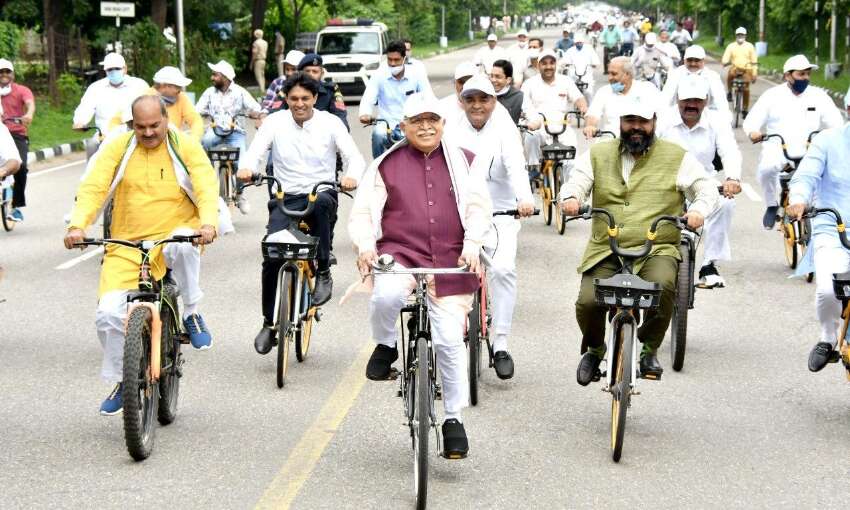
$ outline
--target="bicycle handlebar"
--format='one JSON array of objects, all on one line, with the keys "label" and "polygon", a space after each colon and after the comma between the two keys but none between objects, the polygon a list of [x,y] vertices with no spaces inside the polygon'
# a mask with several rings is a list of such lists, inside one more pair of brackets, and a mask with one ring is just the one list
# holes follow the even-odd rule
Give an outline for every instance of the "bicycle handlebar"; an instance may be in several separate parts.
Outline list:
[{"label": "bicycle handlebar", "polygon": [[549,130],[549,122],[550,122],[542,112],[538,114],[543,118],[543,126],[546,132],[551,136],[556,137],[564,134],[569,126],[568,121],[568,116],[575,111],[570,111],[565,113],[562,120],[560,124],[564,127],[560,132],[554,133]]},{"label": "bicycle handlebar", "polygon": [[662,222],[668,222],[681,231],[687,224],[686,218],[677,216],[665,215],[660,216],[654,219],[646,235],[646,239],[643,246],[637,249],[621,249],[618,244],[619,228],[616,224],[613,214],[603,208],[592,208],[588,204],[579,208],[579,215],[568,219],[565,221],[571,221],[579,219],[591,219],[594,214],[604,215],[607,221],[608,227],[607,231],[609,239],[609,244],[613,253],[618,256],[625,259],[638,259],[647,256],[650,252],[655,242],[658,225]]},{"label": "bicycle handlebar", "polygon": [[[511,209],[507,210],[502,210],[493,212],[492,216],[514,216],[516,217],[520,215],[518,209]],[[532,215],[535,216],[540,214],[540,209],[534,208]]]},{"label": "bicycle handlebar", "polygon": [[[321,181],[315,184],[307,197],[309,202],[303,211],[296,211],[288,209],[284,204],[283,199],[284,194],[282,181],[277,176],[258,173],[253,173],[251,184],[258,186],[267,181],[272,181],[277,190],[274,195],[278,202],[279,209],[286,215],[295,219],[300,219],[311,214],[315,207],[316,201],[318,197],[318,191],[320,187],[325,186],[330,187],[336,190],[339,185],[333,181]],[[341,190],[341,193],[348,195],[349,194]]]},{"label": "bicycle handlebar", "polygon": [[393,129],[390,124],[386,119],[378,118],[373,118],[370,122],[363,124],[364,129],[366,127],[376,126],[380,123],[382,122],[386,125],[386,129],[388,133],[392,131]]},{"label": "bicycle handlebar", "polygon": [[805,218],[812,218],[818,215],[830,213],[836,218],[836,229],[838,232],[840,241],[846,249],[850,249],[850,241],[846,232],[846,227],[840,214],[835,208],[807,208],[802,216]]},{"label": "bicycle handlebar", "polygon": [[[769,139],[774,138],[779,139],[784,157],[789,161],[793,162],[797,166],[804,156],[797,158],[792,158],[787,151],[787,144],[783,136],[777,133],[772,133],[770,134],[763,134],[762,139],[758,143],[763,142]],[[809,133],[807,137],[806,146],[808,148],[814,136],[820,132],[820,130],[816,130]]]},{"label": "bicycle handlebar", "polygon": [[453,274],[474,274],[468,272],[469,267],[465,264],[455,268],[408,268],[394,269],[395,261],[391,255],[387,254],[382,254],[375,263],[371,264],[375,274],[409,274],[419,276]]},{"label": "bicycle handlebar", "polygon": [[610,135],[611,137],[616,139],[617,137],[616,133],[612,132],[613,131],[601,130],[597,130],[595,134],[592,136],[595,138],[601,137],[605,135]]},{"label": "bicycle handlebar", "polygon": [[102,246],[110,244],[119,245],[144,251],[148,251],[159,245],[170,243],[183,242],[191,242],[202,237],[200,234],[194,234],[192,235],[175,235],[169,238],[160,240],[153,240],[131,241],[119,239],[84,238],[82,242],[73,244],[75,247],[92,246]]}]

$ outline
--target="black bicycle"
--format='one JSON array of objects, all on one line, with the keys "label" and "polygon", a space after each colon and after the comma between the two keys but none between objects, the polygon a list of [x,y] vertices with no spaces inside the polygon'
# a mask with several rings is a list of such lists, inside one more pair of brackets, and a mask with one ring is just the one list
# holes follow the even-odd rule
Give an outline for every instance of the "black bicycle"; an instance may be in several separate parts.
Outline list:
[{"label": "black bicycle", "polygon": [[396,143],[405,138],[398,125],[394,127],[385,119],[380,118],[376,118],[363,125],[363,127],[375,127],[382,123],[385,125],[384,138],[382,143],[383,151],[381,152],[386,152]]},{"label": "black bicycle", "polygon": [[237,203],[243,187],[236,181],[236,170],[235,166],[240,157],[240,149],[237,147],[217,146],[206,151],[211,163],[217,168],[217,173],[219,185],[219,196],[230,209]]},{"label": "black bicycle", "polygon": [[167,239],[150,241],[131,241],[115,239],[97,239],[87,238],[75,247],[118,245],[138,250],[141,254],[138,283],[138,290],[129,294],[123,362],[122,394],[125,441],[129,453],[134,460],[141,461],[150,456],[154,445],[154,416],[163,426],[172,423],[176,417],[180,380],[183,375],[181,345],[191,343],[181,321],[178,303],[179,289],[168,274],[161,280],[154,280],[149,253],[155,248],[168,243],[194,242],[200,235],[176,236]]}]

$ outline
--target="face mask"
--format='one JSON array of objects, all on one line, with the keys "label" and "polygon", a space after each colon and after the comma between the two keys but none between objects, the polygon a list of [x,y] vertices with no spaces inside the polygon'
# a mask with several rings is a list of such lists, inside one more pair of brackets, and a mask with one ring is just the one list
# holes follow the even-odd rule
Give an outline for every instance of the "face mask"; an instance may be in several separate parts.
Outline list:
[{"label": "face mask", "polygon": [[527,43],[525,42],[524,42],[517,43],[521,49],[525,49],[527,47]]},{"label": "face mask", "polygon": [[745,39],[744,37],[740,37],[736,39],[736,41],[739,45],[744,43]]},{"label": "face mask", "polygon": [[620,94],[624,91],[625,87],[626,86],[622,83],[620,82],[616,82],[610,85],[614,93],[619,94]]},{"label": "face mask", "polygon": [[124,79],[124,75],[123,70],[112,70],[107,72],[107,77],[111,85],[119,85],[123,83]]},{"label": "face mask", "polygon": [[793,91],[798,94],[802,94],[806,89],[809,83],[809,80],[799,80],[795,79],[791,85]]},{"label": "face mask", "polygon": [[655,45],[646,44],[647,51],[648,50],[652,50],[654,46]]},{"label": "face mask", "polygon": [[0,88],[0,96],[5,96],[11,93],[11,84],[10,84]]},{"label": "face mask", "polygon": [[583,43],[576,43],[575,46],[579,51],[582,50],[583,46]]},{"label": "face mask", "polygon": [[161,97],[164,102],[169,105],[175,104],[177,100],[177,96],[168,96],[162,95]]},{"label": "face mask", "polygon": [[398,65],[400,66],[392,66],[389,68],[391,73],[393,76],[397,76],[401,74],[404,70],[404,66],[402,65]]}]

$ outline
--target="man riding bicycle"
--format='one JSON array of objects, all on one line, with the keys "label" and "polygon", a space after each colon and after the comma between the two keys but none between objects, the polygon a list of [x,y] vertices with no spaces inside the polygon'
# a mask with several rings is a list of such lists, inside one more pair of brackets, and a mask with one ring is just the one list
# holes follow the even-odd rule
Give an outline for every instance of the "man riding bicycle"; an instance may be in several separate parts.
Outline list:
[{"label": "man riding bicycle", "polygon": [[94,117],[95,124],[105,136],[109,131],[112,119],[116,114],[120,115],[134,99],[148,89],[148,85],[144,80],[128,75],[125,59],[118,53],[108,53],[102,63],[106,77],[96,81],[87,88],[78,106],[74,111],[73,124],[74,129],[84,129]]},{"label": "man riding bicycle", "polygon": [[607,77],[609,83],[598,90],[588,110],[585,118],[586,122],[584,133],[587,138],[592,138],[600,129],[619,133],[623,106],[633,101],[644,102],[655,105],[659,99],[659,93],[655,86],[645,81],[635,80],[635,70],[629,57],[620,56],[613,59],[609,64]]},{"label": "man riding bicycle", "polygon": [[[843,123],[841,113],[823,89],[809,86],[810,73],[819,67],[810,63],[804,55],[796,55],[786,61],[783,68],[785,82],[769,89],[761,95],[743,124],[743,129],[753,143],[760,142],[765,134],[781,134],[787,145],[789,154],[802,155],[806,149],[806,140],[811,132],[827,128],[840,127]],[[764,193],[764,199],[767,205],[763,220],[763,227],[769,230],[773,228],[778,218],[779,204],[779,174],[788,163],[778,142],[772,138],[763,143],[757,174]]]},{"label": "man riding bicycle", "polygon": [[570,66],[570,78],[577,82],[580,78],[586,84],[586,88],[582,92],[588,102],[591,100],[595,87],[594,71],[599,67],[600,63],[596,50],[591,46],[587,45],[584,35],[576,35],[574,45],[569,49],[565,53],[562,60],[563,64]]},{"label": "man riding bicycle", "polygon": [[611,59],[619,53],[619,48],[621,40],[620,30],[615,25],[613,19],[609,19],[606,28],[602,31],[600,36],[603,46],[603,59],[604,67],[603,72],[607,72],[607,66]]},{"label": "man riding bicycle", "polygon": [[271,82],[261,103],[264,114],[272,113],[286,107],[285,97],[283,93],[283,86],[287,79],[294,74],[305,55],[303,52],[296,50],[290,50],[282,62],[283,74]]},{"label": "man riding bicycle", "polygon": [[[488,164],[443,136],[444,121],[441,117],[439,101],[418,93],[409,99],[404,107],[402,127],[406,138],[371,164],[356,195],[349,222],[349,233],[358,253],[358,265],[362,275],[369,274],[379,254],[390,254],[397,261],[395,266],[445,268],[466,264],[473,273],[479,270],[479,255],[491,222],[490,198],[483,178]],[[445,418],[442,427],[445,458],[463,458],[468,453],[468,442],[461,413],[469,402],[464,326],[479,284],[474,274],[438,275],[429,282],[428,309],[437,366],[441,377]],[[372,276],[374,286],[370,302],[370,315],[373,337],[377,345],[367,365],[366,376],[372,380],[385,380],[391,375],[391,366],[398,358],[396,324],[399,314],[414,286],[413,278],[408,275]]]},{"label": "man riding bicycle", "polygon": [[[297,72],[285,82],[284,88],[288,109],[272,113],[263,122],[240,165],[237,178],[244,182],[250,182],[255,173],[265,170],[266,154],[271,148],[274,175],[283,182],[284,205],[291,210],[305,209],[314,185],[321,181],[335,181],[337,151],[341,154],[346,173],[339,185],[345,191],[356,188],[365,167],[365,163],[351,136],[337,116],[314,108],[319,92],[319,83],[302,72]],[[338,203],[336,189],[323,189],[317,194],[316,205],[312,213],[304,218],[312,235],[319,238],[316,281],[312,302],[318,307],[331,299],[333,284],[330,271],[330,248],[333,224],[337,213]],[[284,260],[276,259],[264,259],[262,266],[262,300],[263,326],[255,339],[255,348],[259,354],[267,354],[274,344],[274,323],[278,273]],[[289,228],[293,220],[278,207],[270,207],[266,230],[268,235]]]},{"label": "man riding bicycle", "polygon": [[723,66],[730,66],[726,77],[727,97],[728,102],[732,102],[732,84],[738,74],[742,74],[744,82],[742,112],[745,118],[748,114],[750,101],[750,94],[749,85],[757,80],[757,71],[758,57],[754,47],[750,42],[746,41],[747,31],[744,27],[738,27],[735,32],[736,40],[727,46],[721,60]]},{"label": "man riding bicycle", "polygon": [[705,67],[706,52],[700,45],[693,45],[688,47],[684,54],[684,63],[670,73],[661,94],[661,104],[663,108],[677,103],[678,99],[676,95],[680,82],[688,76],[697,76],[703,78],[706,82],[709,90],[706,106],[711,110],[716,111],[730,119],[731,115],[728,103],[725,99],[726,91],[719,74],[715,71]]},{"label": "man riding bicycle", "polygon": [[[65,248],[71,249],[85,239],[85,229],[92,224],[108,200],[113,200],[111,231],[114,238],[132,241],[164,239],[176,235],[200,234],[199,244],[210,244],[216,236],[218,186],[213,169],[201,145],[196,140],[170,128],[165,104],[158,96],[142,95],[132,103],[133,131],[104,144],[92,169],[79,186],[74,207],[64,239]],[[104,351],[101,378],[116,385],[99,409],[102,415],[114,415],[122,410],[121,386],[125,329],[129,293],[139,286],[139,252],[126,247],[111,245],[106,248],[101,271],[96,318],[97,333]],[[155,279],[163,279],[168,267],[183,299],[183,322],[195,349],[210,349],[212,340],[198,309],[203,293],[199,285],[200,267],[200,249],[187,243],[173,243],[151,252],[152,272]]]},{"label": "man riding bicycle", "polygon": [[[790,205],[787,212],[789,216],[799,219],[807,207],[813,204],[818,208],[835,208],[844,219],[850,217],[850,150],[850,124],[825,130],[817,136],[791,180],[790,187]],[[836,298],[833,283],[833,275],[850,271],[850,253],[840,242],[835,218],[829,214],[812,219],[812,248],[806,251],[805,258],[798,270],[798,275],[810,272],[813,263],[817,284],[815,304],[817,318],[821,326],[821,336],[809,355],[808,368],[813,372],[820,371],[834,355],[842,309],[841,302]],[[843,100],[845,108],[850,114],[850,90]]]},{"label": "man riding bicycle", "polygon": [[[445,128],[445,135],[462,147],[472,151],[476,157],[490,162],[486,177],[494,210],[506,210],[517,209],[520,216],[526,217],[534,212],[534,204],[525,165],[525,160],[518,130],[511,118],[499,110],[494,87],[486,77],[479,75],[466,82],[461,95],[466,115],[453,119]],[[494,216],[487,251],[492,259],[492,265],[487,271],[493,314],[493,339],[494,367],[499,379],[510,379],[514,373],[514,362],[508,351],[508,343],[517,296],[516,253],[520,222],[511,216]]]},{"label": "man riding bicycle", "polygon": [[[651,222],[660,215],[682,215],[686,201],[690,204],[686,216],[689,228],[701,227],[705,217],[714,211],[719,197],[714,182],[708,178],[702,165],[689,153],[678,145],[655,137],[656,117],[653,102],[629,100],[622,108],[620,122],[621,139],[605,141],[595,144],[578,159],[568,181],[561,189],[562,211],[569,216],[577,216],[581,204],[592,194],[593,208],[604,208],[612,212],[619,223],[619,243],[622,248],[635,248],[643,244]],[[596,303],[593,283],[595,278],[608,278],[618,272],[621,266],[619,258],[613,255],[605,231],[607,226],[600,219],[594,219],[593,232],[578,270],[583,275],[576,305],[576,318],[582,333],[582,345],[587,348],[577,368],[577,380],[580,385],[587,385],[592,381],[605,353],[605,316],[607,308]],[[670,225],[659,229],[651,254],[634,262],[635,274],[647,281],[659,283],[662,287],[660,306],[657,310],[647,311],[637,336],[643,344],[640,361],[641,373],[659,376],[663,371],[656,354],[671,320],[678,271],[680,232]]]},{"label": "man riding bicycle", "polygon": [[672,60],[657,45],[657,37],[655,33],[649,32],[645,37],[643,45],[637,48],[631,58],[638,79],[645,79],[655,85],[660,92],[662,85],[659,71],[662,67],[669,72],[672,68]]}]

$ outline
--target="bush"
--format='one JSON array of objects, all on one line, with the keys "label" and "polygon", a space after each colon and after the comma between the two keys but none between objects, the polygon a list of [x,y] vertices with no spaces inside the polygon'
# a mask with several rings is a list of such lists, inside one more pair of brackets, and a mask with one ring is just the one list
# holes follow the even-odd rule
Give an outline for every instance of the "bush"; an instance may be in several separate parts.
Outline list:
[{"label": "bush", "polygon": [[83,93],[82,87],[77,77],[69,73],[62,73],[57,80],[57,87],[58,95],[55,99],[55,106],[64,111],[69,111],[75,107],[79,102]]},{"label": "bush", "polygon": [[0,21],[0,57],[13,61],[17,58],[22,36],[21,30],[15,25],[9,22],[4,21]]}]

